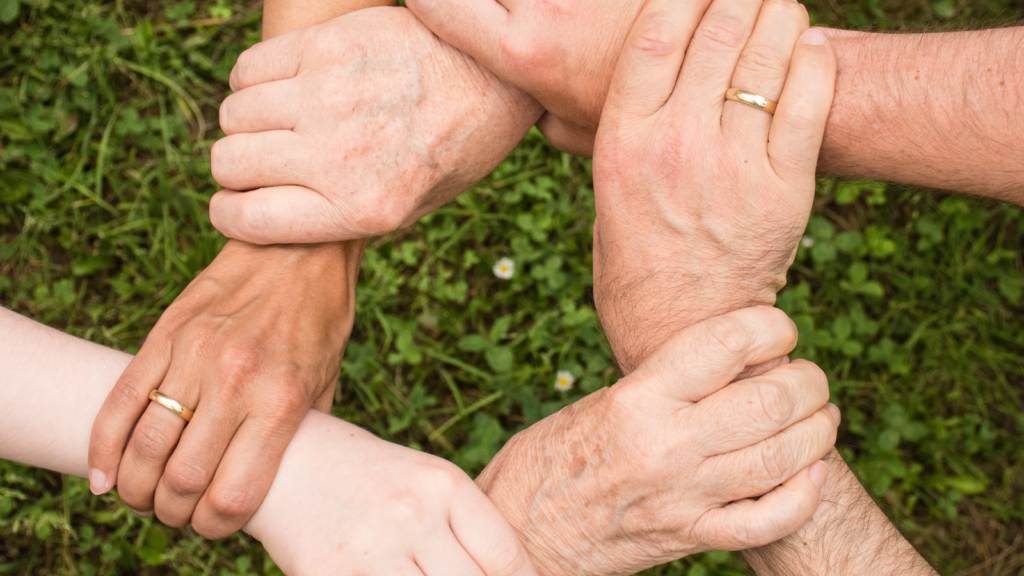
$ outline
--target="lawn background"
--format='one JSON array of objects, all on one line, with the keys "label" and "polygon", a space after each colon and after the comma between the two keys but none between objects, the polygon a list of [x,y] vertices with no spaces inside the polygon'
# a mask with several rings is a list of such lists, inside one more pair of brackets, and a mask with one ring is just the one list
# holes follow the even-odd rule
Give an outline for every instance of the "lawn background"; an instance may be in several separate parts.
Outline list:
[{"label": "lawn background", "polygon": [[[845,410],[839,444],[848,461],[915,545],[946,574],[1024,575],[1024,277],[1022,209],[954,195],[881,183],[820,179],[813,217],[779,304],[802,328],[798,355],[814,359],[829,373],[833,399]],[[236,55],[259,38],[260,7],[227,0],[185,2],[0,0],[0,305],[101,344],[135,351],[161,312],[225,242],[209,224],[206,205],[217,187],[209,175],[209,148],[218,135],[216,110]],[[593,204],[590,163],[555,151],[533,132],[488,179],[412,228],[373,241],[362,266],[355,330],[346,355],[334,412],[390,440],[440,454],[475,474],[513,433],[617,378],[592,306],[590,251]],[[0,461],[0,574],[171,574],[277,574],[259,544],[242,535],[215,542],[132,515],[113,495],[93,497],[82,480]],[[911,30],[1012,24],[1024,15],[1024,1],[812,0],[807,3],[815,22],[842,27]],[[667,575],[746,574],[738,555],[713,551],[649,571]],[[504,255],[516,260],[516,276],[501,282],[489,268]],[[570,370],[578,382],[569,394],[553,390],[555,371]]]}]

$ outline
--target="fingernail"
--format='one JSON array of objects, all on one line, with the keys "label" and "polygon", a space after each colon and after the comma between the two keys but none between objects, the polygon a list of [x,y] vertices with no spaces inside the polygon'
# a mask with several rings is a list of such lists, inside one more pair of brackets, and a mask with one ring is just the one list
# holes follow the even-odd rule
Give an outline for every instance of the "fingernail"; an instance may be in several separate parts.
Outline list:
[{"label": "fingernail", "polygon": [[827,476],[827,466],[822,462],[818,462],[811,466],[809,472],[811,480],[818,488],[822,487]]},{"label": "fingernail", "polygon": [[836,421],[837,427],[842,421],[841,411],[835,404],[829,403],[826,406],[826,408]]},{"label": "fingernail", "polygon": [[148,511],[144,512],[139,511],[129,508],[132,512],[141,517],[147,517],[152,515],[153,513],[152,511]]},{"label": "fingernail", "polygon": [[825,42],[825,36],[821,30],[817,28],[810,28],[803,33],[801,37],[802,43],[808,45],[823,45]]},{"label": "fingernail", "polygon": [[96,495],[100,495],[105,494],[108,490],[107,485],[107,476],[99,469],[94,468],[89,470],[89,480],[91,492]]}]

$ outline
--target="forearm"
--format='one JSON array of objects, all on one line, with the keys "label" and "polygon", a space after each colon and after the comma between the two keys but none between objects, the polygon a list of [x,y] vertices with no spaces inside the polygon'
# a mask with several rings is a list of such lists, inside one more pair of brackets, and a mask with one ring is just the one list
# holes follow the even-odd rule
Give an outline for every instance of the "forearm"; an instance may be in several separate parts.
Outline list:
[{"label": "forearm", "polygon": [[[89,436],[93,422],[105,398],[133,356],[76,338],[0,308],[0,405],[0,458],[81,477],[86,477]],[[287,514],[287,492],[314,468],[325,441],[337,443],[340,430],[355,434],[362,431],[342,421],[311,411],[306,417],[285,453],[272,488],[260,509],[246,527],[246,531],[264,537],[268,529],[281,531],[290,522],[303,521]]]},{"label": "forearm", "polygon": [[890,522],[874,502],[834,449],[826,459],[829,469],[821,503],[813,518],[797,533],[765,547],[743,551],[744,556],[758,576],[808,576],[821,574],[872,575],[930,576],[937,574]]},{"label": "forearm", "polygon": [[397,5],[397,0],[265,0],[263,7],[263,27],[262,34],[264,40],[292,31],[313,26],[330,20],[356,10],[377,6]]},{"label": "forearm", "polygon": [[1024,115],[1020,114],[1024,91],[1024,27],[976,31],[923,34],[883,34],[828,30],[837,57],[838,73],[835,97],[819,161],[819,171],[844,176],[859,176],[972,193],[1024,205],[1024,148],[1018,141],[1024,130]]}]

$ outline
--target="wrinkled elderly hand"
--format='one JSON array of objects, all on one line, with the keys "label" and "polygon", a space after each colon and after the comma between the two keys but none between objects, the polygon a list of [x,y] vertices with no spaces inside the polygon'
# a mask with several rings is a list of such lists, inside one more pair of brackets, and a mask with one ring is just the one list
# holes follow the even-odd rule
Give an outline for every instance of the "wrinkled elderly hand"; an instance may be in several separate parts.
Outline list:
[{"label": "wrinkled elderly hand", "polygon": [[[199,534],[212,538],[224,537],[239,529],[257,509],[270,486],[289,440],[311,407],[327,412],[332,404],[343,349],[352,327],[355,283],[363,244],[257,247],[232,240],[166,310],[106,400],[94,423],[89,451],[90,483],[94,493],[107,492],[116,482],[120,498],[140,513],[152,510],[168,526],[191,524]],[[186,428],[184,420],[146,397],[153,388],[196,412]]]},{"label": "wrinkled elderly hand", "polygon": [[503,83],[469,57],[439,40],[405,8],[380,7],[360,10],[315,27],[297,31],[260,43],[241,55],[231,75],[232,94],[221,104],[220,125],[228,136],[215,144],[212,151],[212,173],[226,189],[213,197],[210,210],[213,223],[226,236],[259,244],[334,241],[379,235],[410,224],[483,178],[504,158],[540,115],[540,107],[530,98]]},{"label": "wrinkled elderly hand", "polygon": [[[651,0],[639,17],[621,54],[598,132],[593,166],[596,210],[594,250],[595,303],[615,355],[627,373],[672,333],[697,321],[741,307],[774,303],[809,217],[814,195],[816,162],[834,90],[835,60],[823,33],[809,27],[805,8],[790,0],[715,0],[701,21],[694,17],[686,2]],[[776,115],[723,98],[733,86],[779,101]]]},{"label": "wrinkled elderly hand", "polygon": [[347,422],[312,412],[304,420],[285,456],[271,491],[245,530],[261,541],[277,565],[289,576],[352,574],[399,576],[533,576],[537,575],[521,543],[505,519],[465,473],[453,464],[433,456],[387,442]]},{"label": "wrinkled elderly hand", "polygon": [[[407,0],[408,7],[439,37],[476,59],[503,80],[525,91],[538,100],[547,111],[538,126],[555,146],[568,152],[589,156],[612,72],[624,40],[644,0],[453,0]],[[681,3],[698,19],[711,0],[689,0]]]},{"label": "wrinkled elderly hand", "polygon": [[827,469],[819,461],[833,445],[839,421],[838,409],[827,402],[829,391],[824,373],[810,362],[796,361],[739,383],[729,384],[743,369],[789,353],[798,339],[794,324],[780,310],[764,307],[741,310],[694,325],[672,338],[633,373],[612,386],[591,395],[513,437],[476,481],[519,533],[539,571],[548,575],[597,575],[632,574],[649,567],[709,549],[737,550],[770,543],[799,529],[816,510]]}]

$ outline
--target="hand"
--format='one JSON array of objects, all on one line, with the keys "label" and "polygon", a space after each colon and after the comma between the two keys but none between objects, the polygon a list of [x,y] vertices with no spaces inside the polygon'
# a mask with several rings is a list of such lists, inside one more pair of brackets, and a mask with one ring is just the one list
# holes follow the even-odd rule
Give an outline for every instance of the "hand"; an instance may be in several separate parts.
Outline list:
[{"label": "hand", "polygon": [[[595,134],[615,63],[631,25],[644,4],[643,0],[407,0],[407,6],[440,38],[473,57],[504,81],[530,94],[548,111],[537,125],[554,146],[564,151],[589,157],[592,153]],[[681,3],[694,19],[699,19],[711,0],[694,0]]]},{"label": "hand", "polygon": [[388,443],[349,423],[311,411],[288,449],[271,491],[245,530],[261,541],[275,563],[289,576],[316,574],[356,574],[402,576],[532,576],[536,574],[521,543],[506,521],[466,474],[453,464],[428,454]]},{"label": "hand", "polygon": [[[89,450],[90,485],[95,493],[107,492],[116,482],[121,499],[131,508],[143,512],[154,510],[161,521],[174,528],[191,522],[196,532],[210,538],[222,538],[238,530],[256,510],[270,486],[286,446],[311,406],[326,412],[332,404],[343,349],[352,327],[355,283],[363,244],[257,247],[232,241],[163,314],[138,354],[118,380],[95,420]],[[196,412],[187,428],[184,420],[146,397],[154,388]]]},{"label": "hand", "polygon": [[[639,17],[621,54],[598,134],[593,165],[595,186],[594,273],[596,306],[617,359],[627,373],[666,338],[688,324],[741,307],[774,303],[809,217],[814,194],[816,161],[834,90],[835,62],[828,43],[819,30],[808,30],[808,16],[802,5],[790,0],[715,0],[699,23],[684,1],[650,0]],[[776,115],[723,98],[730,86],[750,91],[779,102]]]},{"label": "hand", "polygon": [[820,460],[834,444],[839,417],[838,409],[827,402],[829,391],[823,371],[807,361],[794,361],[760,376],[728,385],[745,367],[787,354],[796,344],[795,325],[778,309],[762,307],[737,311],[685,329],[653,354],[644,365],[615,385],[591,395],[513,437],[478,478],[477,482],[518,532],[536,564],[546,575],[595,575],[632,574],[649,567],[709,549],[736,550],[765,544],[790,534],[806,522],[817,508],[826,471]]},{"label": "hand", "polygon": [[540,114],[540,107],[524,94],[504,84],[470,58],[440,41],[405,8],[380,7],[360,10],[315,27],[280,36],[254,46],[241,55],[231,75],[232,94],[220,106],[220,123],[227,136],[212,147],[212,174],[226,189],[211,199],[211,221],[226,236],[259,244],[334,241],[380,235],[410,224],[482,179],[507,155]]}]

